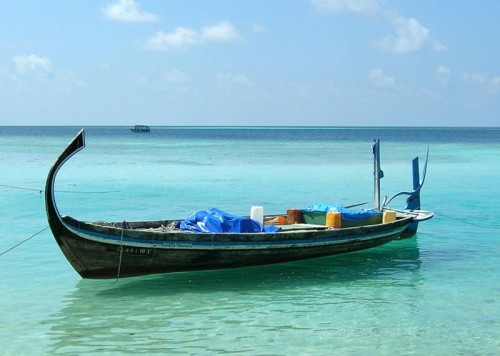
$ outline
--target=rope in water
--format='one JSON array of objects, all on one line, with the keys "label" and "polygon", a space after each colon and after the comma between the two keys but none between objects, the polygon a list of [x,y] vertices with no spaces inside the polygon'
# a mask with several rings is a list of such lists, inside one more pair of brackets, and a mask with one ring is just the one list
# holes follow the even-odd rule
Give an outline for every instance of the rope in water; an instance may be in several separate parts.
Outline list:
[{"label": "rope in water", "polygon": [[[120,191],[57,191],[55,192],[62,193],[66,193],[85,194],[100,194],[115,193]],[[22,190],[33,191],[39,192],[41,194],[46,190],[42,189],[38,189],[15,186],[10,185],[0,184],[0,187],[12,189]]]},{"label": "rope in water", "polygon": [[22,190],[35,191],[39,192],[40,194],[44,191],[43,190],[30,188],[21,187],[8,185],[0,184],[0,187],[2,187],[6,188]]},{"label": "rope in water", "polygon": [[468,221],[469,220],[459,218],[440,212],[434,211],[435,215],[439,215],[439,216],[465,224],[484,228],[495,229],[500,229],[500,225],[485,224]]},{"label": "rope in water", "polygon": [[46,226],[46,227],[24,240],[10,248],[0,253],[0,257],[7,253],[8,252],[16,248],[26,242],[30,240],[31,239],[44,231],[50,227],[48,226]]}]

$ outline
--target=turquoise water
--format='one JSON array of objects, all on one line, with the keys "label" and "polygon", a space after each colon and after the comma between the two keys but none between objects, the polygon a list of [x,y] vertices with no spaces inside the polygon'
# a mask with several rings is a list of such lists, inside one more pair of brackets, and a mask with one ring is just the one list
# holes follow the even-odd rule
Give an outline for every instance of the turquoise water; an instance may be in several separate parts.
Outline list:
[{"label": "turquoise water", "polygon": [[[151,134],[133,134],[125,127],[87,128],[86,147],[62,167],[55,186],[60,213],[86,220],[135,220],[185,217],[195,210],[217,207],[235,214],[248,215],[252,205],[263,205],[266,213],[278,213],[289,207],[303,207],[316,202],[348,204],[367,202],[372,206],[373,186],[371,143],[375,137],[382,141],[383,196],[411,189],[411,158],[430,149],[428,175],[422,194],[423,208],[436,211],[435,218],[421,225],[415,238],[356,253],[278,265],[231,270],[170,274],[115,280],[82,280],[66,261],[48,229],[0,257],[0,354],[124,354],[151,353],[174,354],[312,355],[323,354],[498,354],[500,347],[500,226],[497,207],[500,194],[500,129],[343,128],[152,128]],[[57,156],[77,132],[78,128],[40,127],[30,128],[0,127],[0,253],[47,227],[43,193],[46,175]],[[391,205],[403,207],[402,200]]]}]

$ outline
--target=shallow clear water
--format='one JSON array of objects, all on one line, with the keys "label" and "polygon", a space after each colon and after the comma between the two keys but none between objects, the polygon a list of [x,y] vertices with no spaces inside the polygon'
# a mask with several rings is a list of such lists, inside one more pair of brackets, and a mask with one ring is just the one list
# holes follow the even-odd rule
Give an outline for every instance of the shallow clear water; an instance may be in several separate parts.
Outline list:
[{"label": "shallow clear water", "polygon": [[[315,202],[372,203],[373,187],[371,143],[374,138],[382,139],[383,195],[411,189],[411,158],[430,148],[428,175],[422,194],[423,208],[436,211],[435,218],[421,225],[417,237],[365,251],[314,260],[252,268],[161,275],[115,280],[82,280],[64,258],[48,229],[0,258],[0,354],[164,353],[187,354],[239,353],[253,355],[396,353],[497,354],[500,347],[500,225],[498,218],[500,163],[500,129],[296,128],[153,128],[151,134],[132,134],[126,127],[87,128],[87,147],[65,164],[58,174],[56,199],[61,213],[88,220],[135,220],[185,217],[193,211],[214,206],[236,214],[248,215],[252,205],[263,205],[266,213],[278,213],[289,207],[304,207]],[[46,127],[28,128],[0,128],[0,253],[47,227],[43,194],[45,179],[51,164],[79,129]],[[397,201],[393,206],[403,206],[405,201]]]}]

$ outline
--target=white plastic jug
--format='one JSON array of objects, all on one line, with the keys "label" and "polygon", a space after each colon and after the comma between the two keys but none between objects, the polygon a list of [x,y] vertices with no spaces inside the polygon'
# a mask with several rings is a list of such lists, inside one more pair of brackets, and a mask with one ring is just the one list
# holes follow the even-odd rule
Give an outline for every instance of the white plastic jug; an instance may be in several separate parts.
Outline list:
[{"label": "white plastic jug", "polygon": [[250,218],[253,220],[263,225],[264,210],[262,206],[253,206],[251,207]]}]

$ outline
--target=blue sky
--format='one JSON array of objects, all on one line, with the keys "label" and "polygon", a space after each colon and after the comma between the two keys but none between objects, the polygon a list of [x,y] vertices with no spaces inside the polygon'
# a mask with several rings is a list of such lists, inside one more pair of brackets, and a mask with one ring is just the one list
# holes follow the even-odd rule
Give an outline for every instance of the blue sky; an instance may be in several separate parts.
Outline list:
[{"label": "blue sky", "polygon": [[130,125],[134,124],[165,125],[307,125],[354,126],[500,126],[500,1],[440,1],[342,0],[219,0],[203,1],[181,0],[64,0],[42,1],[0,0],[0,125]]}]

